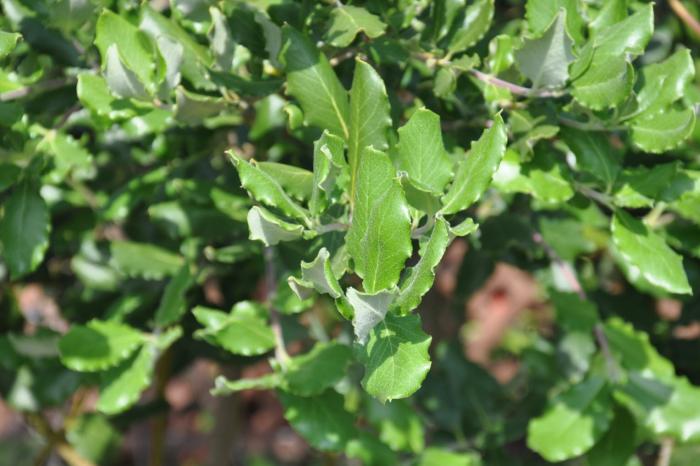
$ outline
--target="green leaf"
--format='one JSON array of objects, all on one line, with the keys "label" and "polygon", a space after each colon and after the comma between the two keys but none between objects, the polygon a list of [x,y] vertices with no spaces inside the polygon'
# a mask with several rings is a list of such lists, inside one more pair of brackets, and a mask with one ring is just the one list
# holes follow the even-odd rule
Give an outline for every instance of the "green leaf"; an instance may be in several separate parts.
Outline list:
[{"label": "green leaf", "polygon": [[599,318],[595,304],[588,300],[584,300],[575,293],[551,292],[551,300],[555,307],[557,324],[565,331],[569,333],[591,333],[598,322]]},{"label": "green leaf", "polygon": [[596,111],[618,106],[628,98],[634,85],[634,69],[624,55],[606,55],[599,52],[594,52],[593,59],[586,71],[573,81],[572,96],[583,106]]},{"label": "green leaf", "polygon": [[324,246],[319,251],[315,259],[311,262],[301,262],[302,279],[313,286],[316,291],[330,295],[332,298],[337,299],[343,295],[343,291],[339,283],[332,270],[330,260],[330,254]]},{"label": "green leaf", "polygon": [[613,149],[607,137],[603,134],[566,127],[561,127],[560,133],[569,148],[576,157],[576,166],[583,171],[588,173],[604,183],[607,190],[611,189],[617,178],[621,167],[621,158]]},{"label": "green leaf", "polygon": [[44,200],[40,195],[38,186],[29,181],[25,180],[15,187],[10,196],[4,203],[3,208],[4,212],[0,222],[0,238],[3,258],[14,280],[35,270],[42,261],[49,244],[49,235],[51,228],[48,208]]},{"label": "green leaf", "polygon": [[277,388],[282,384],[282,375],[279,373],[271,373],[259,377],[251,378],[243,378],[235,380],[229,380],[222,376],[218,376],[215,380],[215,385],[211,392],[215,396],[227,395],[245,390],[267,390]]},{"label": "green leaf", "polygon": [[255,206],[249,210],[247,217],[247,221],[250,234],[248,239],[261,241],[267,246],[274,246],[281,242],[297,240],[301,238],[303,233],[303,226],[287,222],[281,219],[262,207]]},{"label": "green leaf", "polygon": [[420,252],[421,257],[418,263],[409,269],[407,277],[401,284],[399,294],[395,304],[402,314],[407,314],[417,307],[420,303],[424,295],[429,291],[433,284],[435,276],[435,268],[440,262],[449,243],[448,223],[443,219],[438,217],[429,239]]},{"label": "green leaf", "polygon": [[228,152],[238,172],[241,184],[245,189],[249,191],[253,198],[258,201],[269,206],[277,208],[290,217],[302,220],[307,223],[309,222],[307,211],[293,200],[290,197],[276,180],[266,172],[260,169],[255,161],[247,161],[232,152]]},{"label": "green leaf", "polygon": [[683,261],[681,256],[677,254],[668,246],[663,238],[649,229],[645,224],[623,211],[619,210],[615,213],[611,226],[612,239],[624,262],[636,274],[640,274],[652,284],[671,293],[686,294],[692,294],[683,266]]},{"label": "green leaf", "polygon": [[449,225],[449,232],[451,236],[462,237],[467,236],[476,231],[480,227],[470,218],[465,219],[465,220],[454,226]]},{"label": "green leaf", "polygon": [[678,164],[674,162],[660,164],[650,168],[643,166],[632,167],[624,169],[620,175],[614,194],[614,200],[616,205],[620,207],[632,208],[653,207],[657,200],[666,200],[663,195],[664,191],[673,185],[673,181],[679,174],[679,169]]},{"label": "green leaf", "polygon": [[584,381],[571,387],[557,397],[543,415],[530,421],[528,428],[527,443],[528,447],[537,452],[550,462],[558,462],[578,456],[589,450],[607,431],[612,418],[611,401],[605,380],[598,377],[592,376]]},{"label": "green leaf", "polygon": [[523,45],[515,54],[516,61],[523,74],[531,80],[533,88],[560,87],[564,85],[569,77],[568,66],[574,59],[572,51],[572,41],[566,30],[566,10],[561,10],[542,37],[534,39],[526,39]]},{"label": "green leaf", "polygon": [[397,284],[404,263],[413,251],[410,236],[410,217],[406,200],[400,185],[396,178],[393,165],[386,154],[368,147],[360,154],[363,161],[358,168],[357,187],[354,197],[354,209],[351,224],[346,237],[347,250],[354,263],[356,273],[362,278],[365,292],[372,294],[378,291],[391,288]]},{"label": "green leaf", "polygon": [[175,94],[176,100],[174,108],[175,112],[174,116],[177,121],[181,123],[193,126],[204,123],[208,118],[218,116],[226,107],[226,102],[219,98],[213,98],[206,95],[198,94],[190,92],[179,86],[176,90]]},{"label": "green leaf", "polygon": [[356,62],[352,86],[350,94],[350,134],[348,142],[348,161],[350,168],[351,183],[350,196],[354,200],[358,182],[358,173],[360,166],[366,163],[363,159],[367,147],[371,146],[376,150],[382,151],[388,148],[387,134],[391,125],[390,108],[387,94],[382,79],[370,65],[359,59]]},{"label": "green leaf", "polygon": [[243,301],[236,304],[229,315],[224,320],[218,314],[212,314],[212,310],[200,307],[194,309],[199,312],[198,320],[206,318],[207,325],[205,330],[200,335],[221,347],[234,354],[248,356],[264,354],[275,346],[274,335],[265,318],[266,312],[260,304],[247,301]]},{"label": "green leaf", "polygon": [[100,52],[103,64],[113,68],[113,72],[120,72],[121,77],[121,69],[132,74],[137,83],[150,88],[151,91],[155,90],[154,76],[156,69],[155,49],[147,36],[134,25],[121,16],[116,14],[109,10],[105,9],[98,19],[96,29],[95,44]]},{"label": "green leaf", "polygon": [[679,146],[690,136],[694,128],[696,116],[693,108],[684,108],[682,109],[671,109],[652,115],[643,114],[629,121],[631,136],[633,143],[644,151],[654,153],[662,153]]},{"label": "green leaf", "polygon": [[450,39],[447,48],[449,55],[465,50],[477,43],[488,31],[491,25],[495,9],[494,4],[494,0],[477,0],[466,8],[461,18],[461,22],[454,25],[457,29]]},{"label": "green leaf", "polygon": [[180,70],[183,60],[184,49],[182,45],[167,36],[157,36],[156,41],[157,46],[163,61],[158,71],[163,77],[159,91],[161,96],[168,98],[171,90],[180,84],[181,76]]},{"label": "green leaf", "polygon": [[481,464],[478,455],[471,453],[458,453],[434,447],[426,449],[421,456],[417,466],[478,466]]},{"label": "green leaf", "polygon": [[132,277],[141,277],[147,279],[161,279],[166,276],[173,276],[182,268],[184,258],[167,250],[154,245],[121,240],[111,242],[111,252],[113,265],[121,272]]},{"label": "green leaf", "polygon": [[136,109],[128,100],[115,98],[110,92],[108,85],[103,77],[86,73],[78,74],[77,94],[82,104],[96,114],[100,116],[112,119],[128,118],[134,115]]},{"label": "green leaf", "polygon": [[150,385],[158,356],[182,335],[182,329],[178,327],[173,327],[144,345],[138,353],[132,358],[104,374],[100,388],[100,398],[97,403],[97,410],[107,414],[118,414],[137,402],[142,392]]},{"label": "green leaf", "polygon": [[569,172],[567,167],[561,159],[561,155],[550,148],[545,147],[541,149],[536,150],[533,160],[529,163],[523,166],[523,173],[527,178],[527,182],[529,186],[529,191],[535,198],[547,203],[554,203],[563,202],[574,196],[574,190],[569,180]]},{"label": "green leaf", "polygon": [[347,288],[347,300],[354,311],[353,324],[354,331],[356,338],[361,344],[365,344],[370,331],[379,323],[384,319],[390,307],[397,295],[396,290],[383,290],[372,294],[359,292],[353,288]]},{"label": "green leaf", "polygon": [[591,36],[596,37],[600,31],[624,20],[628,15],[628,0],[611,0],[604,3],[597,15],[590,24]]},{"label": "green leaf", "polygon": [[597,50],[596,53],[601,53],[607,55],[622,55],[626,53],[634,55],[639,55],[643,53],[653,33],[654,25],[653,8],[653,4],[647,4],[639,8],[637,12],[618,23],[612,25],[602,30],[594,37],[593,44]]},{"label": "green leaf", "polygon": [[360,32],[364,32],[371,39],[381,36],[384,32],[387,26],[377,16],[370,13],[364,8],[354,6],[338,4],[331,12],[330,25],[329,29],[326,34],[326,40],[332,45],[336,47],[346,47],[352,43],[355,38]]},{"label": "green leaf", "polygon": [[92,166],[93,159],[90,153],[86,150],[74,139],[70,136],[61,132],[53,130],[47,132],[37,149],[45,151],[53,156],[54,168],[50,175],[52,180],[56,182],[62,181],[71,171],[77,178],[81,178]]},{"label": "green leaf", "polygon": [[151,345],[144,345],[135,357],[124,362],[119,366],[106,373],[100,386],[100,396],[96,407],[98,411],[107,414],[117,414],[127,409],[138,401],[140,395],[151,383],[153,371],[157,357],[157,350]]},{"label": "green leaf", "polygon": [[360,430],[357,437],[352,439],[346,444],[345,455],[349,458],[356,459],[366,466],[380,466],[397,464],[399,461],[396,454],[387,446],[383,443],[372,433],[366,431]]},{"label": "green leaf", "polygon": [[428,350],[432,338],[423,332],[419,316],[411,315],[400,317],[388,313],[384,320],[373,329],[366,345],[362,347],[365,369],[362,385],[367,392],[382,402],[408,397],[419,389],[431,365]]},{"label": "green leaf", "polygon": [[155,323],[156,327],[164,327],[177,322],[187,310],[185,296],[187,292],[194,283],[194,278],[191,273],[189,264],[184,264],[174,277],[168,282],[155,315]]},{"label": "green leaf", "polygon": [[8,32],[0,30],[0,59],[3,59],[13,51],[17,43],[21,40],[22,36],[21,34],[17,33]]},{"label": "green leaf", "polygon": [[207,48],[200,44],[193,35],[189,33],[177,24],[172,18],[168,18],[160,14],[148,5],[141,5],[141,19],[139,27],[155,41],[160,37],[165,37],[182,46],[183,50],[181,70],[182,76],[192,83],[196,88],[206,90],[214,90],[215,86],[211,83],[210,74],[207,68],[213,64],[213,60]]},{"label": "green leaf", "polygon": [[337,180],[345,164],[344,151],[344,143],[342,139],[325,131],[322,135],[314,144],[314,156],[313,183],[311,197],[309,201],[309,208],[312,214],[317,216],[322,213],[327,206],[331,197],[332,189],[342,180]]},{"label": "green leaf", "polygon": [[311,195],[313,183],[313,173],[305,169],[286,164],[271,162],[258,162],[257,167],[271,177],[291,196],[298,200],[303,201],[308,200]]},{"label": "green leaf", "polygon": [[583,40],[583,29],[585,25],[581,12],[578,7],[578,0],[526,0],[525,17],[527,21],[529,31],[535,36],[540,36],[545,32],[561,9],[565,9],[567,13],[567,31],[578,44]]},{"label": "green leaf", "polygon": [[494,119],[492,126],[483,132],[479,140],[472,143],[471,148],[466,157],[460,161],[453,182],[448,191],[442,198],[443,207],[440,212],[445,215],[453,214],[466,209],[479,199],[488,186],[505,153],[507,138],[504,122],[501,116],[497,115]]},{"label": "green leaf", "polygon": [[229,29],[226,18],[222,12],[217,8],[213,6],[208,9],[212,19],[211,27],[209,31],[210,43],[210,47],[216,60],[217,65],[224,71],[228,71],[232,69],[236,44]]},{"label": "green leaf", "polygon": [[316,396],[338,383],[346,374],[346,369],[352,359],[352,351],[350,347],[336,342],[317,343],[312,350],[305,354],[291,358],[283,375],[285,390],[300,396]]},{"label": "green leaf", "polygon": [[408,173],[409,180],[419,188],[438,194],[443,193],[445,187],[452,177],[452,162],[444,148],[439,116],[427,109],[422,108],[414,112],[408,122],[398,130],[399,140],[397,147],[397,156],[396,160],[398,168]]},{"label": "green leaf", "polygon": [[308,123],[327,130],[334,134],[347,140],[349,136],[349,116],[350,112],[347,92],[343,87],[325,56],[303,35],[289,26],[285,26],[282,30],[284,44],[280,53],[280,60],[285,67],[287,75],[287,91],[298,100],[301,105]]},{"label": "green leaf", "polygon": [[425,441],[424,421],[411,404],[404,400],[396,400],[390,403],[382,404],[375,401],[368,405],[368,419],[378,427],[380,440],[395,451],[403,451],[419,453],[423,450]]},{"label": "green leaf", "polygon": [[104,72],[105,80],[110,90],[115,96],[123,98],[130,98],[142,100],[149,100],[150,96],[144,85],[136,73],[126,66],[123,61],[118,50],[117,46],[113,44],[107,48],[105,59]]},{"label": "green leaf", "polygon": [[278,394],[284,407],[284,415],[287,420],[299,434],[315,448],[325,451],[332,450],[338,451],[343,449],[348,441],[355,436],[356,430],[353,416],[345,410],[343,397],[332,390],[327,390],[324,394],[310,398],[301,397],[282,392]]},{"label": "green leaf", "polygon": [[642,69],[641,76],[644,84],[637,95],[637,106],[634,114],[646,113],[647,115],[661,111],[671,104],[684,96],[686,88],[692,81],[695,75],[695,67],[689,49],[681,48],[668,58],[662,62],[646,66]]},{"label": "green leaf", "polygon": [[593,466],[612,466],[625,465],[635,452],[636,446],[636,423],[629,411],[618,406],[614,411],[614,418],[607,433],[601,439],[589,452],[587,456],[588,465]]},{"label": "green leaf", "polygon": [[112,321],[92,320],[85,325],[73,325],[67,334],[62,337],[59,343],[59,349],[62,363],[71,369],[82,372],[89,372],[100,371],[116,365],[128,357],[146,340],[143,333],[127,325]]}]

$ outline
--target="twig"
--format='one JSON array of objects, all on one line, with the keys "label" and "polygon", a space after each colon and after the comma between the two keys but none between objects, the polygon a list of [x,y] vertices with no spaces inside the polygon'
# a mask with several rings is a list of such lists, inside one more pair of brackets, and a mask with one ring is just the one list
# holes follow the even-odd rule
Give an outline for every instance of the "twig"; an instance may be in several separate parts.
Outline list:
[{"label": "twig", "polygon": [[544,89],[540,90],[536,90],[518,85],[487,74],[475,69],[468,71],[476,78],[486,83],[509,90],[513,94],[529,97],[544,98],[555,97],[559,97],[565,94],[565,92],[560,90],[548,90]]},{"label": "twig", "polygon": [[683,22],[696,34],[700,37],[700,23],[686,8],[680,0],[669,0],[669,4],[671,8],[678,17]]},{"label": "twig", "polygon": [[587,296],[583,288],[575,274],[572,268],[561,259],[553,248],[547,243],[539,232],[535,232],[533,235],[533,240],[543,248],[550,259],[561,271],[570,288],[578,295],[581,300],[587,300]]},{"label": "twig", "polygon": [[287,353],[283,334],[281,324],[279,312],[274,308],[273,301],[277,284],[275,261],[275,252],[273,248],[268,246],[264,248],[265,271],[265,281],[266,295],[265,299],[270,315],[271,326],[275,339],[275,356],[279,363],[284,366],[289,359],[289,355]]},{"label": "twig", "polygon": [[26,420],[48,443],[49,449],[54,449],[63,460],[70,466],[96,466],[94,463],[82,457],[66,440],[63,433],[54,431],[48,422],[41,413],[26,413]]},{"label": "twig", "polygon": [[664,438],[661,443],[659,454],[657,459],[656,466],[669,466],[671,460],[674,444],[673,438]]},{"label": "twig", "polygon": [[23,98],[34,93],[43,92],[60,88],[72,83],[75,80],[71,78],[56,78],[37,83],[33,85],[20,88],[5,92],[0,94],[0,102],[4,102]]},{"label": "twig", "polygon": [[39,454],[34,461],[34,466],[45,466],[49,459],[51,455],[52,451],[52,445],[48,442],[41,450]]},{"label": "twig", "polygon": [[329,62],[332,67],[336,66],[340,63],[348,59],[353,57],[357,52],[357,50],[355,49],[349,49],[338,55],[331,58],[330,58]]},{"label": "twig", "polygon": [[577,184],[575,189],[585,196],[603,205],[611,210],[615,210],[612,199],[608,196],[604,194],[594,190],[586,186]]},{"label": "twig", "polygon": [[319,225],[314,228],[316,232],[320,234],[324,234],[329,232],[340,231],[344,231],[348,230],[349,226],[347,223],[331,223],[323,225]]},{"label": "twig", "polygon": [[[162,466],[164,462],[165,444],[167,436],[167,431],[168,413],[165,411],[160,413],[152,420],[149,459],[149,466]],[[172,347],[163,353],[156,364],[155,375],[156,375],[155,386],[156,397],[160,399],[165,399],[165,392],[168,380],[172,358]]]},{"label": "twig", "polygon": [[561,116],[558,117],[560,122],[566,126],[586,131],[602,131],[600,132],[609,131],[619,131],[627,129],[623,126],[617,126],[607,127],[600,124],[593,123],[589,122],[583,122],[575,120]]},{"label": "twig", "polygon": [[427,219],[425,224],[417,228],[412,231],[411,236],[414,239],[420,238],[426,233],[431,230],[431,229],[435,223],[435,217],[431,215]]},{"label": "twig", "polygon": [[[540,245],[553,263],[561,270],[562,274],[572,290],[577,294],[582,301],[589,300],[585,292],[573,269],[561,259],[554,249],[547,243],[539,232],[535,232],[533,235],[534,242]],[[594,336],[599,346],[608,367],[608,372],[613,380],[617,380],[619,373],[617,369],[617,365],[610,351],[609,343],[602,327],[601,323],[596,323],[593,330]]]}]

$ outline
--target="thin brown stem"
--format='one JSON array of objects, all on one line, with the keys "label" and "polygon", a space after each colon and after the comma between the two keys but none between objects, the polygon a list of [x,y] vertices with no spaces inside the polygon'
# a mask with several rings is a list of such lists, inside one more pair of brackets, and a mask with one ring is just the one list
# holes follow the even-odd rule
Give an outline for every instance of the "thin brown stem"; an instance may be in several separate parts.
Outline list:
[{"label": "thin brown stem", "polygon": [[475,69],[470,70],[470,72],[474,77],[488,84],[509,90],[513,94],[529,97],[542,98],[559,97],[565,94],[565,92],[560,90],[548,90],[546,89],[538,90],[525,87],[503,80],[492,75],[487,74]]},{"label": "thin brown stem", "polygon": [[0,94],[0,102],[3,102],[20,99],[28,96],[32,94],[39,93],[60,88],[75,82],[73,78],[56,78],[44,81],[28,86],[1,93]]},{"label": "thin brown stem", "polygon": [[[587,295],[576,275],[574,270],[571,266],[564,262],[554,249],[547,243],[539,232],[533,233],[533,240],[542,247],[550,259],[560,270],[564,278],[572,289],[579,297],[583,301],[588,299]],[[602,324],[598,323],[594,326],[593,333],[595,338],[605,359],[610,377],[614,380],[618,380],[618,373],[617,364],[611,353],[609,343],[603,329]]]},{"label": "thin brown stem", "polygon": [[671,461],[673,451],[674,443],[673,438],[664,438],[661,442],[660,450],[657,459],[656,466],[669,466]]},{"label": "thin brown stem", "polygon": [[277,281],[275,261],[275,252],[273,248],[268,246],[264,248],[265,270],[265,291],[266,295],[265,300],[267,306],[269,310],[271,327],[275,338],[275,356],[279,363],[284,366],[289,359],[283,335],[279,312],[274,307],[273,302],[277,285]]},{"label": "thin brown stem", "polygon": [[27,413],[25,417],[27,421],[48,443],[49,451],[55,450],[62,459],[70,466],[96,466],[94,463],[81,456],[66,440],[63,431],[55,431],[41,413]]},{"label": "thin brown stem", "polygon": [[[160,412],[152,421],[149,457],[149,466],[161,466],[164,464],[165,448],[167,433],[168,411]],[[155,371],[155,388],[156,396],[160,399],[165,399],[165,392],[169,376],[172,359],[172,349],[167,349],[158,360]]]},{"label": "thin brown stem", "polygon": [[680,0],[669,0],[669,4],[671,8],[681,21],[687,25],[696,35],[700,36],[700,22],[691,14]]}]

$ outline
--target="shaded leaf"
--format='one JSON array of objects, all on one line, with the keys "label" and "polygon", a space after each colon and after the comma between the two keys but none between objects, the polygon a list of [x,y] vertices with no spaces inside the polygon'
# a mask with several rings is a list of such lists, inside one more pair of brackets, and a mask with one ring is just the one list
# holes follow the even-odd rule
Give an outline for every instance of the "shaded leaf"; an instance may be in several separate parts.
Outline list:
[{"label": "shaded leaf", "polygon": [[62,337],[59,343],[59,347],[62,363],[71,369],[82,372],[89,372],[100,371],[114,366],[130,356],[145,340],[144,334],[128,325],[112,321],[93,320],[84,325],[73,325],[66,335]]},{"label": "shaded leaf", "polygon": [[38,186],[29,181],[25,180],[15,187],[11,195],[4,203],[3,208],[4,212],[0,222],[0,241],[2,245],[2,256],[14,280],[35,270],[42,261],[49,244],[49,235],[51,228],[49,213],[47,205],[39,193]]},{"label": "shaded leaf", "polygon": [[148,279],[160,279],[166,276],[174,275],[179,271],[183,264],[183,258],[180,256],[160,247],[150,244],[127,241],[112,241],[111,246],[112,263],[121,272],[129,276],[136,276]]},{"label": "shaded leaf", "polygon": [[447,48],[450,55],[467,49],[477,43],[486,33],[490,28],[494,13],[494,0],[477,0],[469,5],[458,18],[454,26],[457,29],[450,39]]},{"label": "shaded leaf", "polygon": [[168,283],[166,287],[155,315],[155,324],[158,328],[170,325],[176,322],[180,319],[187,309],[186,304],[185,296],[187,292],[194,283],[194,278],[191,273],[189,264],[184,264]]},{"label": "shaded leaf", "polygon": [[297,240],[301,238],[303,233],[303,226],[287,222],[281,219],[262,207],[254,206],[248,211],[247,221],[250,234],[248,239],[261,241],[267,246],[274,246],[281,242]]},{"label": "shaded leaf", "polygon": [[350,305],[354,309],[353,326],[355,335],[357,340],[363,345],[366,341],[368,336],[372,329],[384,319],[397,294],[395,290],[383,290],[372,294],[359,292],[353,288],[347,288],[347,298]]},{"label": "shaded leaf", "polygon": [[314,396],[320,394],[340,381],[346,374],[346,369],[352,358],[352,351],[350,347],[334,342],[328,343],[317,343],[308,353],[290,358],[286,371],[282,374],[286,390],[296,395],[305,396]]},{"label": "shaded leaf", "polygon": [[321,395],[311,398],[305,398],[282,392],[278,394],[285,409],[284,416],[299,434],[315,448],[325,451],[330,450],[338,451],[343,449],[348,441],[355,436],[355,429],[353,416],[345,410],[342,396],[330,389]]},{"label": "shaded leaf", "polygon": [[276,180],[266,172],[259,168],[255,161],[247,161],[232,152],[228,152],[238,172],[241,184],[245,189],[249,191],[253,198],[262,203],[279,209],[288,216],[308,222],[308,218],[307,211],[292,199],[290,197]]},{"label": "shaded leaf", "polygon": [[335,299],[342,297],[343,293],[337,278],[335,276],[331,267],[330,256],[328,251],[325,247],[320,249],[315,259],[311,262],[301,262],[302,279],[312,285],[314,289],[320,293],[328,294]]},{"label": "shaded leaf", "polygon": [[528,447],[539,453],[548,461],[557,462],[578,456],[589,450],[602,437],[609,427],[612,417],[611,402],[605,380],[598,377],[592,376],[581,383],[570,388],[558,396],[542,416],[533,419],[529,422],[527,440]]},{"label": "shaded leaf", "polygon": [[574,59],[572,51],[572,41],[566,31],[566,10],[561,10],[541,38],[531,39],[526,39],[522,47],[514,53],[519,69],[532,81],[533,88],[552,87],[562,87],[569,77],[568,66]]}]

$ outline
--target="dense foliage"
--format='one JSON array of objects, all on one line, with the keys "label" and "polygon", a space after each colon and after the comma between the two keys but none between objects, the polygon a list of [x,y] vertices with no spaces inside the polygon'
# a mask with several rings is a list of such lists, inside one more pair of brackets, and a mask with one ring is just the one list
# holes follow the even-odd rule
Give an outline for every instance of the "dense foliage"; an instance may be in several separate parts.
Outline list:
[{"label": "dense foliage", "polygon": [[[235,369],[269,358],[270,372],[258,377],[218,377],[212,392],[235,397],[240,390],[275,390],[289,424],[318,452],[313,464],[524,465],[559,463],[596,466],[696,465],[700,432],[700,340],[673,336],[700,317],[700,259],[700,132],[694,130],[700,94],[695,76],[693,12],[672,1],[683,22],[665,5],[633,0],[403,0],[355,2],[170,0],[140,3],[130,0],[3,0],[0,21],[0,389],[3,397],[45,439],[44,459],[54,451],[70,465],[110,464],[117,436],[135,421],[168,414],[162,391],[170,378],[201,357]],[[519,362],[517,375],[504,385],[462,355],[463,302],[484,283],[499,261],[533,273],[552,318],[515,329],[499,351]],[[456,299],[435,306],[423,303],[444,253],[455,241],[469,246],[458,275]],[[59,304],[54,312],[20,306],[20,294],[35,285]],[[654,310],[662,302],[682,309],[676,321],[661,320]],[[90,387],[98,387],[99,399],[92,410],[80,407]],[[436,331],[422,320],[455,322],[452,331]],[[157,439],[151,464],[161,464]],[[150,387],[156,395],[138,402]]]}]

